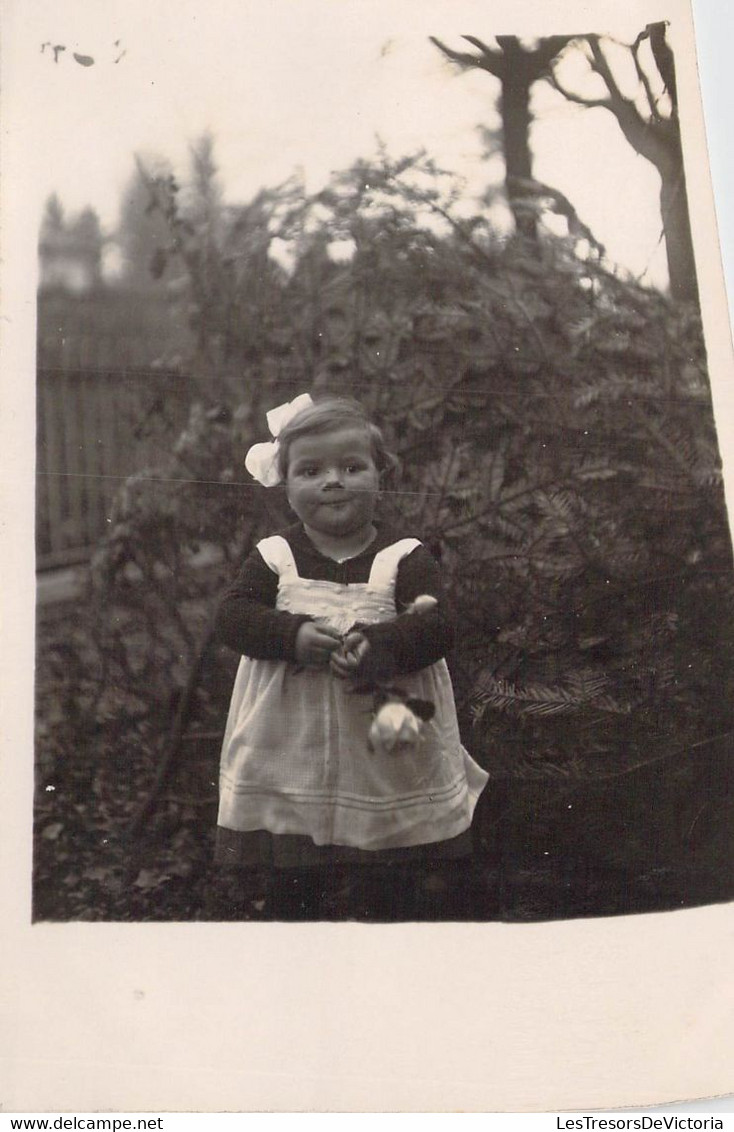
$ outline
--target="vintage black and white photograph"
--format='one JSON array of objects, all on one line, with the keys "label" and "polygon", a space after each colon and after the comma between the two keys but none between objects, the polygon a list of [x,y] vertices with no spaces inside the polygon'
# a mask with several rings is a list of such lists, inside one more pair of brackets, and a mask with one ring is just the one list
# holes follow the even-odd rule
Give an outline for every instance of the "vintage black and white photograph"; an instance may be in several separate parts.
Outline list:
[{"label": "vintage black and white photograph", "polygon": [[34,922],[538,922],[670,911],[733,899],[732,554],[687,191],[674,21],[635,18],[515,34],[488,9],[468,27],[445,7],[440,22],[355,18],[354,5],[312,5],[313,20],[283,21],[283,5],[177,5],[177,16],[148,23],[144,4],[77,23],[69,6],[40,5],[27,16],[28,70],[43,98],[47,143],[39,169],[36,407],[36,570],[33,915]]},{"label": "vintage black and white photograph", "polygon": [[732,481],[734,365],[696,67],[699,63],[711,150],[727,147],[698,36],[731,19],[687,0],[497,0],[218,0],[158,5],[134,0],[10,0],[3,11],[2,492],[2,761],[4,1112],[539,1112],[640,1106],[731,1092],[732,730]]}]

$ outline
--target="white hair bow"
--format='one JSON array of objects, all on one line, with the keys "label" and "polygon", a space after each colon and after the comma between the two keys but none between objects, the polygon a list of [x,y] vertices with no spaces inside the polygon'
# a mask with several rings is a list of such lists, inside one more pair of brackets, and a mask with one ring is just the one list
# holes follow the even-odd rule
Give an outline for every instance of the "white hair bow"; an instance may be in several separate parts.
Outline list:
[{"label": "white hair bow", "polygon": [[266,415],[269,430],[274,439],[269,442],[256,443],[248,451],[245,458],[245,467],[252,476],[266,487],[276,486],[283,480],[278,465],[279,444],[278,438],[283,428],[300,412],[313,404],[311,396],[306,393],[269,411]]}]

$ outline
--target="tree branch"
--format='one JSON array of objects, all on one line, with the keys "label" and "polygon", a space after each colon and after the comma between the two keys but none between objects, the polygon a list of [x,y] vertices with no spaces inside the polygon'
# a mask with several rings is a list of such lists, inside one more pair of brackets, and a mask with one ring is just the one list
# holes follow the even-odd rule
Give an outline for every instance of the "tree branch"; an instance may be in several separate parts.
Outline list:
[{"label": "tree branch", "polygon": [[[483,46],[478,47],[483,51],[483,56],[476,56],[468,53],[460,52],[448,47],[435,37],[429,36],[430,41],[450,60],[465,68],[475,68],[484,69],[496,77],[502,79],[505,69],[503,56],[498,52],[494,52]],[[473,41],[473,37],[464,36],[468,40]],[[480,41],[475,41],[475,45],[479,45]]]},{"label": "tree branch", "polygon": [[639,52],[641,40],[639,37],[631,49],[634,62],[639,81],[645,92],[648,104],[652,118],[656,121],[661,121],[661,116],[657,107],[657,100],[654,95],[649,79],[640,62]]},{"label": "tree branch", "polygon": [[[639,112],[634,103],[622,94],[601,47],[598,36],[591,35],[586,37],[592,53],[591,67],[603,80],[609,93],[609,100],[594,104],[603,106],[614,114],[625,137],[635,150],[650,161],[659,169],[669,155],[670,145],[668,138],[670,131],[670,122],[665,120],[647,121]],[[590,100],[585,100],[576,95],[570,99],[583,105],[591,105]],[[566,94],[554,74],[554,82],[560,92]]]},{"label": "tree branch", "polygon": [[570,90],[561,84],[557,76],[553,70],[550,70],[546,76],[546,81],[564,97],[569,101],[587,108],[603,108],[613,112],[613,105],[610,99],[588,99]]},{"label": "tree branch", "polygon": [[666,40],[666,32],[667,22],[664,21],[647,25],[646,31],[648,32],[652,52],[657,66],[671,100],[673,115],[676,116],[678,108],[674,56]]},{"label": "tree branch", "polygon": [[641,425],[651,438],[657,442],[669,456],[672,462],[681,473],[693,484],[695,489],[699,487],[691,468],[672,443],[664,434],[658,425],[650,419],[644,411],[635,402],[632,406],[635,415]]},{"label": "tree branch", "polygon": [[[462,38],[473,45],[485,55],[490,55],[499,56],[499,53],[475,36],[463,35]],[[499,38],[497,42],[502,42]]]},{"label": "tree branch", "polygon": [[602,49],[598,35],[591,35],[586,37],[592,53],[591,67],[603,80],[610,94],[612,101],[615,105],[622,104],[632,106],[622,93],[611,70],[610,66]]},{"label": "tree branch", "polygon": [[532,51],[532,55],[537,78],[539,78],[550,64],[561,52],[565,47],[577,37],[573,36],[563,36],[557,35],[542,39],[540,45]]}]

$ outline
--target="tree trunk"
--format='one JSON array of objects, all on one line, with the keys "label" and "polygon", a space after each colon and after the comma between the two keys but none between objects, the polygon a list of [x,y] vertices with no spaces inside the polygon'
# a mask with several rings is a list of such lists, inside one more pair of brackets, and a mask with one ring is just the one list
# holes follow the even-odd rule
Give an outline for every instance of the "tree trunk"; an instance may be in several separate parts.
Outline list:
[{"label": "tree trunk", "polygon": [[532,84],[548,72],[551,62],[571,40],[571,36],[552,36],[541,39],[539,46],[533,49],[524,49],[518,37],[510,35],[496,35],[499,52],[472,35],[463,37],[479,51],[478,55],[453,50],[434,37],[429,37],[436,47],[447,57],[465,69],[478,68],[485,70],[500,81],[501,89],[499,108],[502,120],[503,144],[506,169],[506,189],[517,232],[530,240],[537,241],[537,215],[523,200],[527,190],[527,182],[532,181],[532,160],[529,139],[531,121],[530,106],[530,91]]},{"label": "tree trunk", "polygon": [[698,290],[694,252],[682,158],[679,153],[677,160],[673,157],[670,162],[659,163],[658,167],[661,177],[661,191],[660,196],[662,221],[665,239],[671,296],[676,300],[698,302]]},{"label": "tree trunk", "polygon": [[537,218],[523,203],[525,192],[523,183],[532,180],[532,163],[529,143],[530,117],[530,82],[519,73],[503,80],[500,107],[503,126],[504,153],[506,166],[506,183],[509,205],[512,211],[518,233],[534,241],[537,237]]}]

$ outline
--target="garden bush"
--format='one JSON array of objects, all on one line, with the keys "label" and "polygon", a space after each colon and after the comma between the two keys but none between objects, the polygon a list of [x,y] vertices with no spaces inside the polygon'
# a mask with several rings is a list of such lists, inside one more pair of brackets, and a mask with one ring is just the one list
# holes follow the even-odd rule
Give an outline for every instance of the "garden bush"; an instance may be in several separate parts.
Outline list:
[{"label": "garden bush", "polygon": [[679,758],[688,792],[697,776],[690,752],[731,733],[732,560],[699,311],[613,271],[593,243],[546,232],[534,244],[496,236],[486,214],[466,215],[459,188],[421,154],[395,163],[381,153],[371,162],[359,162],[313,199],[291,183],[235,210],[216,203],[210,167],[198,191],[210,208],[187,208],[170,178],[151,182],[153,201],[169,222],[171,246],[157,255],[156,271],[170,283],[173,317],[189,318],[197,340],[189,365],[200,390],[186,429],[155,466],[124,483],[109,532],[93,558],[89,638],[98,661],[85,665],[76,698],[89,729],[99,717],[136,712],[145,722],[151,774],[165,761],[159,789],[180,764],[185,735],[215,736],[223,729],[234,659],[212,641],[210,621],[219,593],[257,538],[289,521],[282,491],[251,483],[242,463],[249,444],[266,438],[265,411],[300,392],[348,392],[366,403],[402,460],[401,482],[384,500],[385,515],[422,538],[440,559],[459,628],[451,664],[465,742],[492,778],[567,783],[613,777]]}]

